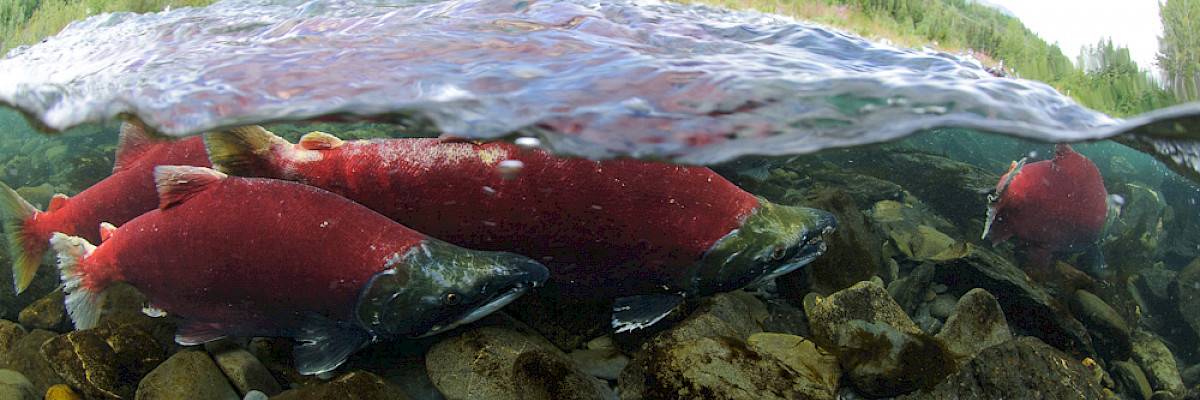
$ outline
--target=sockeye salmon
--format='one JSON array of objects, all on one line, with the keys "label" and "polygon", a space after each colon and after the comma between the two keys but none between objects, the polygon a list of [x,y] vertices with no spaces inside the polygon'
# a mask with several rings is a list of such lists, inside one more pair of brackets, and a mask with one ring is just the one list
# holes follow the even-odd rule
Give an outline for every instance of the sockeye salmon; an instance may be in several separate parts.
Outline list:
[{"label": "sockeye salmon", "polygon": [[536,259],[551,269],[551,279],[572,295],[614,298],[612,325],[620,332],[654,324],[669,313],[686,297],[739,289],[793,271],[825,252],[822,234],[834,228],[837,221],[826,211],[773,204],[744,191],[708,169],[626,159],[596,161],[555,156],[545,151],[502,142],[486,143],[432,139],[391,139],[344,141],[325,133],[311,132],[295,145],[257,126],[204,134],[213,167],[233,175],[275,178],[301,182],[337,193],[417,230],[466,248],[510,251]]},{"label": "sockeye salmon", "polygon": [[528,289],[546,281],[547,268],[526,257],[510,253],[467,250],[420,234],[356,203],[314,187],[278,180],[228,177],[212,169],[162,165],[154,170],[161,198],[161,206],[117,228],[107,225],[101,229],[105,241],[96,247],[81,238],[58,233],[50,240],[59,257],[67,308],[77,330],[97,324],[106,287],[119,282],[130,283],[148,298],[151,306],[184,318],[176,333],[176,341],[184,345],[201,343],[225,336],[288,336],[304,343],[294,349],[297,370],[308,375],[334,369],[351,354],[375,339],[428,336],[475,320],[507,304]]}]

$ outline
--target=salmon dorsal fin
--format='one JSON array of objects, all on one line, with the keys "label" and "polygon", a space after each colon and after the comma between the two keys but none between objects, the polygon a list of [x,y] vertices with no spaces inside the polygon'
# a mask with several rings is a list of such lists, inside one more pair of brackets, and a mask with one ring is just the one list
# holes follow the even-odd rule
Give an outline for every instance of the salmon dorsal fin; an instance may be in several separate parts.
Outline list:
[{"label": "salmon dorsal fin", "polygon": [[47,208],[47,212],[52,212],[61,209],[67,205],[69,198],[67,195],[60,193],[55,193],[52,197]]},{"label": "salmon dorsal fin", "polygon": [[115,173],[128,169],[134,163],[152,149],[158,142],[152,139],[141,126],[128,122],[123,122],[120,128],[120,136],[118,145],[116,151],[116,160],[112,172]]},{"label": "salmon dorsal fin", "polygon": [[290,146],[290,143],[259,126],[245,126],[227,130],[204,133],[204,142],[213,168],[224,173],[239,176],[262,176],[270,161],[273,146],[280,145]]},{"label": "salmon dorsal fin", "polygon": [[307,150],[327,150],[337,148],[344,144],[344,141],[330,134],[318,131],[314,131],[302,136],[299,142],[300,148]]},{"label": "salmon dorsal fin", "polygon": [[1060,159],[1066,156],[1076,154],[1076,153],[1070,145],[1066,143],[1057,143],[1055,147],[1055,160]]},{"label": "salmon dorsal fin", "polygon": [[101,242],[106,241],[113,236],[117,228],[113,224],[106,222],[102,222],[99,228],[100,232],[100,236]]},{"label": "salmon dorsal fin", "polygon": [[189,166],[157,166],[154,170],[155,182],[160,201],[159,208],[165,209],[185,201],[224,179],[228,175],[209,168]]}]

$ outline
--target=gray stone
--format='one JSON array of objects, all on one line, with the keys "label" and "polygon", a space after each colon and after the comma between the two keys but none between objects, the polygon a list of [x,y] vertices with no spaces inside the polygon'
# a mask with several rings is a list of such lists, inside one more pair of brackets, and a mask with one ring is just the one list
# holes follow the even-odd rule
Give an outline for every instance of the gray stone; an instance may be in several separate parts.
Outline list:
[{"label": "gray stone", "polygon": [[1032,337],[1022,337],[985,349],[976,357],[931,389],[897,397],[897,399],[1047,399],[1098,399],[1104,397],[1101,384],[1097,382],[1088,368],[1071,356]]},{"label": "gray stone", "polygon": [[793,306],[787,302],[781,299],[774,299],[765,302],[769,315],[762,325],[763,332],[768,332],[781,333],[800,336],[810,336],[809,325],[808,319],[803,310]]},{"label": "gray stone", "polygon": [[913,335],[922,334],[921,330],[889,295],[885,289],[877,284],[868,281],[859,283],[849,288],[835,293],[824,299],[817,299],[811,303],[806,303],[806,313],[810,319],[810,327],[814,336],[830,343],[838,343],[842,341],[839,336],[841,331],[840,326],[852,320],[862,320],[869,323],[884,322],[903,333]]},{"label": "gray stone", "polygon": [[1089,328],[1089,332],[1096,347],[1102,357],[1106,359],[1124,360],[1129,358],[1130,345],[1129,341],[1130,327],[1118,312],[1097,296],[1087,291],[1077,290],[1072,297],[1071,308],[1076,317]]},{"label": "gray stone", "polygon": [[32,383],[23,375],[15,371],[4,369],[0,371],[0,399],[13,400],[36,400],[40,399]]},{"label": "gray stone", "polygon": [[227,399],[232,400],[242,399],[235,391],[214,361],[204,351],[194,350],[187,350],[175,354],[159,365],[142,379],[137,388],[136,399],[141,400]]},{"label": "gray stone", "polygon": [[1156,391],[1163,390],[1170,392],[1181,397],[1186,391],[1176,365],[1174,357],[1168,348],[1157,338],[1153,334],[1139,330],[1132,333],[1131,338],[1133,360],[1140,366],[1152,386]]},{"label": "gray stone", "polygon": [[699,338],[680,342],[651,340],[634,358],[618,380],[622,399],[704,398],[725,399],[834,399],[829,390],[795,371],[777,358],[735,337],[720,336]]},{"label": "gray stone", "polygon": [[936,270],[936,266],[931,263],[920,263],[905,277],[891,282],[887,287],[888,292],[906,313],[914,313],[919,305],[925,301],[923,297],[932,283]]},{"label": "gray stone", "polygon": [[30,380],[34,385],[37,393],[45,393],[53,385],[67,383],[54,369],[40,353],[40,349],[44,343],[58,336],[53,332],[35,329],[22,337],[13,344],[9,350],[0,357],[0,368],[17,371]]},{"label": "gray stone", "polygon": [[982,350],[992,346],[1007,342],[1013,338],[1004,314],[996,300],[990,293],[983,289],[976,288],[968,292],[959,299],[952,314],[947,320],[945,325],[936,336],[944,343],[951,352],[961,357],[964,362],[968,361],[976,356]]},{"label": "gray stone", "polygon": [[282,390],[281,386],[260,361],[248,351],[243,349],[235,349],[214,354],[213,359],[240,394],[245,395],[251,391],[257,390],[269,396],[278,395]]},{"label": "gray stone", "polygon": [[[411,400],[410,396],[399,387],[376,375],[363,371],[353,371],[329,381],[305,385],[285,391],[279,395],[271,397],[272,400],[341,400],[345,399],[366,400]],[[480,395],[481,399],[490,397]]]},{"label": "gray stone", "polygon": [[931,316],[944,320],[950,317],[953,313],[958,300],[953,294],[938,294],[929,305],[929,312]]},{"label": "gray stone", "polygon": [[1145,293],[1152,295],[1157,301],[1167,301],[1170,297],[1169,288],[1171,284],[1178,276],[1179,272],[1172,270],[1157,268],[1148,268],[1139,270],[1136,274],[1138,278],[1137,283],[1139,287]]},{"label": "gray stone", "polygon": [[426,367],[433,383],[447,399],[486,398],[490,399],[553,398],[601,398],[614,397],[604,382],[581,371],[571,358],[545,339],[535,335],[497,326],[486,326],[474,329],[435,344],[426,355]]},{"label": "gray stone", "polygon": [[1121,386],[1125,388],[1125,392],[1130,395],[1139,400],[1149,400],[1153,392],[1149,383],[1144,373],[1135,363],[1126,361],[1112,361],[1111,364],[1114,370],[1114,376]]}]

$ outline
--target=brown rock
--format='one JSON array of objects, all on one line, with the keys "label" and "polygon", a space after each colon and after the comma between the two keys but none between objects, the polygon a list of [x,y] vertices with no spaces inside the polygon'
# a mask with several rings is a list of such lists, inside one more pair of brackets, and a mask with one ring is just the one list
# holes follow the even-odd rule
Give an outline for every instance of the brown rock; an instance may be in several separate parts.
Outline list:
[{"label": "brown rock", "polygon": [[279,394],[282,390],[281,386],[262,363],[252,354],[248,351],[243,349],[234,349],[215,354],[213,358],[222,371],[242,396],[252,390],[257,390],[271,396]]},{"label": "brown rock", "polygon": [[399,387],[376,375],[363,371],[352,371],[328,382],[308,385],[282,392],[280,395],[271,397],[272,400],[342,400],[346,399],[365,400],[408,400],[412,398]]},{"label": "brown rock", "polygon": [[127,324],[103,323],[94,328],[70,332],[47,341],[40,348],[41,353],[54,369],[69,384],[90,398],[132,398],[137,390],[139,380],[165,359],[166,355],[164,348],[145,333]]},{"label": "brown rock", "polygon": [[975,357],[979,352],[988,347],[1010,341],[1013,337],[1003,312],[995,298],[984,289],[976,288],[966,293],[958,301],[951,316],[947,320],[945,325],[935,337],[942,341],[951,352],[959,356],[965,362]]},{"label": "brown rock", "polygon": [[9,350],[0,357],[0,368],[13,370],[21,373],[32,382],[38,393],[45,393],[51,386],[65,382],[40,353],[40,349],[43,344],[58,335],[53,332],[35,329],[22,337],[13,344]]},{"label": "brown rock", "polygon": [[56,290],[51,292],[44,297],[35,301],[19,313],[18,321],[23,325],[36,329],[42,329],[58,331],[66,327],[64,324],[66,317],[66,311],[64,305],[64,293],[60,290]]},{"label": "brown rock", "polygon": [[144,377],[137,386],[136,395],[137,400],[182,400],[193,399],[236,400],[240,398],[214,361],[204,351],[194,350],[185,350],[174,355],[160,364]]},{"label": "brown rock", "polygon": [[0,319],[0,355],[7,353],[10,348],[20,339],[26,335],[26,331],[25,328],[18,324],[7,320]]},{"label": "brown rock", "polygon": [[869,323],[880,322],[886,323],[902,333],[914,335],[924,333],[898,305],[881,285],[870,281],[858,283],[852,287],[833,294],[826,298],[806,303],[806,313],[810,319],[811,329],[815,339],[823,340],[830,344],[839,342],[838,334],[840,326],[851,320],[863,320]]}]

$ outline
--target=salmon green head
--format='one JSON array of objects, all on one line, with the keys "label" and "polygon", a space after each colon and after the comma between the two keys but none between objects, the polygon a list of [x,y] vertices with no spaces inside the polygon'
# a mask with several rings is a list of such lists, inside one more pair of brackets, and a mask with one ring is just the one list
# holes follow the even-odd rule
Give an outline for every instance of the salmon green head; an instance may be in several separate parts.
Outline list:
[{"label": "salmon green head", "polygon": [[549,274],[546,267],[526,257],[511,253],[467,250],[429,237],[423,244],[389,260],[390,268],[375,275],[364,290],[357,305],[357,315],[363,325],[376,337],[423,337],[446,331],[479,319],[511,302],[529,289],[545,282]]},{"label": "salmon green head", "polygon": [[761,207],[746,219],[742,226],[723,237],[707,251],[696,274],[696,285],[701,295],[732,290],[767,281],[798,269],[824,253],[827,247],[823,235],[836,229],[837,221],[831,213],[816,209],[775,204],[760,198]]}]

